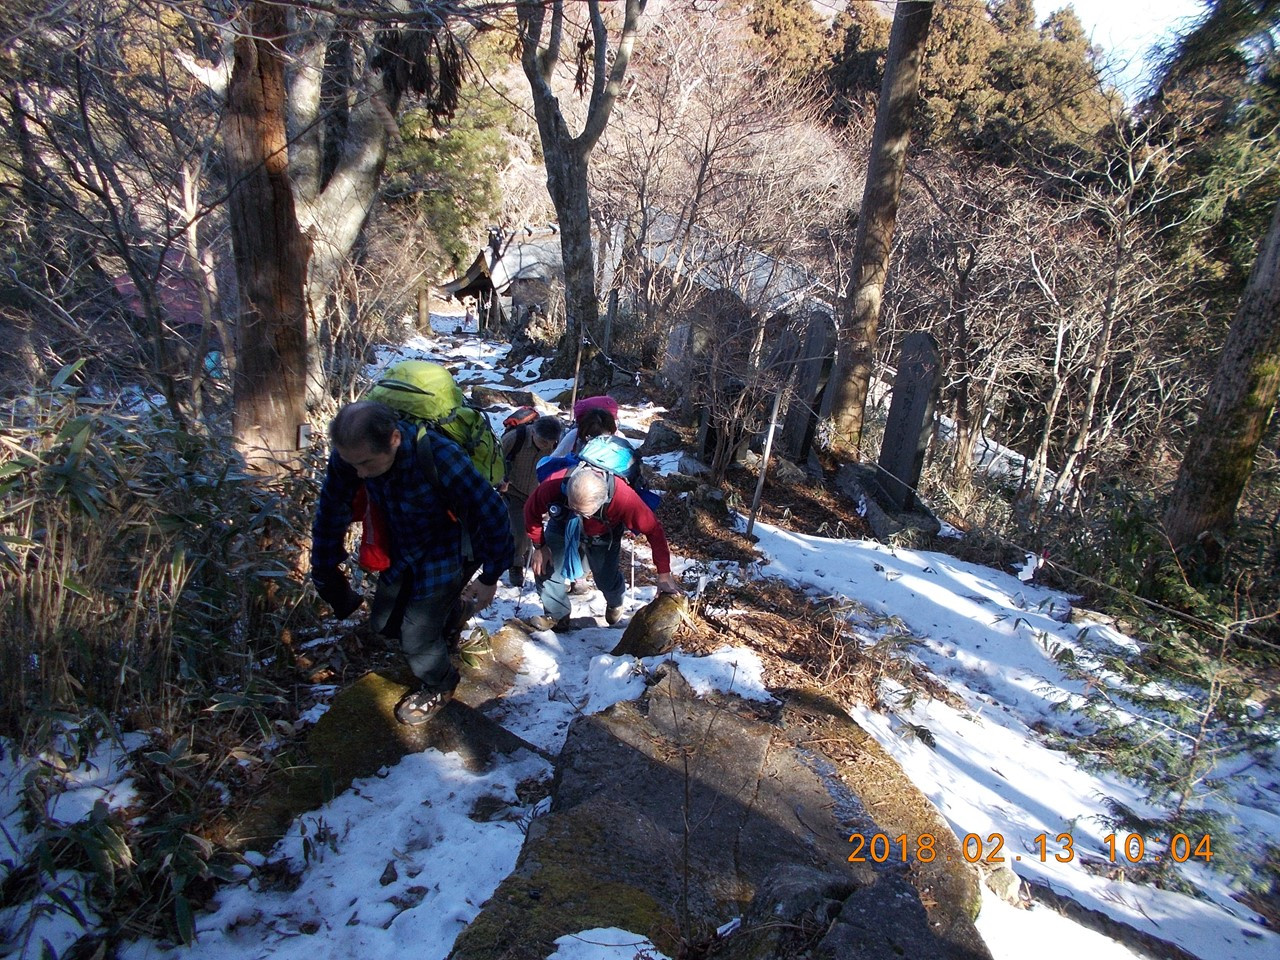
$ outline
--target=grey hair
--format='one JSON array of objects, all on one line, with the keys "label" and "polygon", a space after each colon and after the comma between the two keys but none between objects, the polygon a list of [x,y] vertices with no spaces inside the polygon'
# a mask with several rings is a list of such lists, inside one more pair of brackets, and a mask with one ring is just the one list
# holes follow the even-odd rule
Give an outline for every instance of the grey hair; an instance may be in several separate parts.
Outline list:
[{"label": "grey hair", "polygon": [[594,516],[604,505],[608,497],[607,481],[604,476],[594,470],[576,470],[569,477],[565,485],[565,496],[570,509],[587,517]]}]

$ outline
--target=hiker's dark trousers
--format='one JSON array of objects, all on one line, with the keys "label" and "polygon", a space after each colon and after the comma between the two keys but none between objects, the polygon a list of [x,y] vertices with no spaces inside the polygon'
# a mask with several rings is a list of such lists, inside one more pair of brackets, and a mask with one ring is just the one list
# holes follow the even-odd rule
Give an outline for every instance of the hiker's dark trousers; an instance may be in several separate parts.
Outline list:
[{"label": "hiker's dark trousers", "polygon": [[[596,585],[604,595],[607,606],[621,606],[624,597],[626,582],[619,569],[619,559],[623,529],[618,528],[598,537],[584,537],[582,541],[583,553]],[[557,620],[570,614],[571,606],[563,573],[565,545],[565,520],[563,513],[549,518],[544,529],[544,541],[552,550],[552,574],[538,580],[538,587],[545,614]]]},{"label": "hiker's dark trousers", "polygon": [[513,567],[523,568],[528,565],[530,542],[524,520],[524,507],[528,497],[509,491],[503,495],[508,509],[509,521],[515,545]]},{"label": "hiker's dark trousers", "polygon": [[398,640],[410,668],[425,690],[432,692],[452,691],[458,685],[459,673],[450,660],[447,638],[449,629],[457,618],[457,602],[464,586],[461,569],[455,579],[423,600],[411,600],[400,590],[408,576],[392,581],[380,577],[371,609],[370,624],[377,633],[390,640]]}]

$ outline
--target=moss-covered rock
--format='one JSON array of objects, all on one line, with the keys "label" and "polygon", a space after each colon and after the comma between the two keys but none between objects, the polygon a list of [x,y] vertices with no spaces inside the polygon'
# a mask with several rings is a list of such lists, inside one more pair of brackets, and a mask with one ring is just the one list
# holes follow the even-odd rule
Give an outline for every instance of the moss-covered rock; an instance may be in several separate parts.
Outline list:
[{"label": "moss-covered rock", "polygon": [[[534,822],[516,868],[457,942],[453,960],[540,960],[551,952],[557,937],[595,926],[616,926],[650,938],[670,955],[686,954],[732,916],[742,916],[753,906],[770,913],[776,904],[757,902],[780,866],[802,864],[823,879],[822,902],[828,886],[841,892],[833,907],[850,915],[840,941],[892,948],[893,943],[932,944],[919,960],[978,960],[979,955],[952,951],[932,937],[918,893],[894,869],[847,863],[849,829],[880,830],[852,795],[792,744],[761,707],[730,696],[697,697],[675,667],[668,667],[641,702],[625,702],[574,721],[556,767],[552,815]],[[886,931],[864,921],[877,909],[898,906],[903,899],[904,930]],[[774,939],[763,944],[743,935],[741,949],[761,949],[773,960],[794,945]],[[722,946],[726,957],[740,957],[737,938]],[[815,918],[815,930],[825,936],[833,918]]]},{"label": "moss-covered rock", "polygon": [[657,656],[670,650],[675,644],[674,635],[679,626],[690,618],[688,601],[686,597],[663,594],[634,613],[619,642],[611,652],[612,656],[630,655],[639,658]]},{"label": "moss-covered rock", "polygon": [[521,749],[542,752],[500,726],[480,711],[509,690],[522,661],[522,640],[527,636],[518,626],[508,625],[469,650],[455,698],[432,722],[417,727],[400,724],[395,717],[395,706],[409,689],[413,678],[405,665],[388,672],[370,672],[336,695],[328,710],[312,728],[306,740],[305,758],[285,771],[226,834],[225,842],[233,848],[269,849],[299,814],[314,809],[349,787],[354,780],[373,775],[410,753],[432,748],[459,753],[470,768],[485,769],[495,753],[509,754]]},{"label": "moss-covered rock", "polygon": [[[455,960],[541,960],[554,951],[556,938],[596,927],[617,927],[651,938],[663,951],[673,955],[678,939],[678,920],[671,905],[664,905],[641,885],[654,863],[629,863],[629,857],[609,841],[614,824],[635,822],[635,812],[599,798],[569,811],[535,820],[516,868],[501,884],[476,920],[457,938],[451,958]],[[649,823],[647,829],[653,829],[654,861],[664,862],[672,839],[665,831]],[[629,874],[638,882],[620,879]]]}]

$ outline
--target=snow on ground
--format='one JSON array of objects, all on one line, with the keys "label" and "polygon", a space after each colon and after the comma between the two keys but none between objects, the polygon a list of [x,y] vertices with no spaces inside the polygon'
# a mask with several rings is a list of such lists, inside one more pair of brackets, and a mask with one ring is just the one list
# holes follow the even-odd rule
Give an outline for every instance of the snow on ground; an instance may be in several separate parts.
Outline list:
[{"label": "snow on ground", "polygon": [[[393,957],[410,944],[421,960],[447,957],[455,938],[514,865],[524,837],[518,822],[534,813],[515,798],[515,784],[528,777],[549,779],[553,770],[541,758],[529,757],[498,765],[486,775],[469,773],[455,756],[429,751],[409,756],[376,777],[360,781],[329,804],[300,818],[268,858],[302,870],[303,884],[291,893],[266,889],[253,880],[221,890],[215,908],[197,919],[198,942],[190,948],[170,949],[153,941],[141,941],[120,952],[121,960],[152,958],[311,957],[321,936],[330,956]],[[607,653],[618,641],[620,629],[601,626],[569,633],[537,632],[525,643],[524,668],[491,717],[512,732],[549,751],[558,751],[578,710],[597,710],[642,691],[641,669],[653,670],[663,659],[610,658]],[[702,690],[725,689],[760,698],[769,696],[760,682],[761,663],[749,650],[722,651],[702,665],[683,654],[677,659]],[[501,582],[496,603],[470,625],[495,630],[513,616],[528,616],[540,611],[530,579],[521,590]],[[507,818],[477,823],[468,818],[478,798],[495,795],[510,806]],[[594,614],[603,625],[604,601],[599,592],[576,603],[574,615]],[[619,680],[592,687],[602,663],[626,661]],[[656,596],[652,586],[628,594],[628,610],[636,609]],[[561,950],[594,949],[598,931],[590,931]],[[561,953],[577,957],[634,957],[633,953]],[[627,933],[618,942],[644,941]],[[396,877],[383,885],[390,864]]]},{"label": "snow on ground", "polygon": [[[914,655],[965,702],[960,710],[937,700],[912,702],[885,714],[858,707],[850,714],[879,741],[942,812],[959,838],[967,837],[973,856],[1001,856],[1022,879],[1045,883],[1086,906],[1203,957],[1280,957],[1280,937],[1263,927],[1261,918],[1231,897],[1241,889],[1195,856],[1176,869],[1199,890],[1199,898],[1125,881],[1114,868],[1127,866],[1124,844],[1129,832],[1104,826],[1109,797],[1156,819],[1160,813],[1145,806],[1143,788],[1119,777],[1087,771],[1061,750],[1048,746],[1035,728],[1073,732],[1076,718],[1054,706],[1084,693],[1085,682],[1068,677],[1051,652],[1070,647],[1081,661],[1091,656],[1079,625],[1061,621],[1070,599],[993,569],[959,561],[945,554],[893,549],[874,542],[840,541],[802,535],[757,522],[764,572],[824,595],[858,599],[874,617],[895,618],[884,629],[907,632],[920,640]],[[1237,776],[1232,796],[1214,800],[1238,822],[1233,839],[1260,860],[1263,845],[1280,839],[1279,751],[1257,759],[1256,783]],[[1144,837],[1148,866],[1156,854],[1169,857],[1171,837]],[[1199,849],[1203,833],[1178,846],[1180,855]],[[1114,856],[1107,835],[1116,833]],[[1107,629],[1087,627],[1095,637]]]},{"label": "snow on ground", "polygon": [[[478,914],[481,905],[514,865],[524,839],[519,820],[527,812],[516,798],[515,786],[524,778],[550,776],[549,764],[528,754],[482,774],[469,772],[456,755],[429,751],[408,756],[379,776],[361,780],[326,806],[299,818],[270,856],[301,872],[302,882],[294,891],[271,890],[255,879],[221,888],[213,909],[196,917],[197,943],[171,951],[151,941],[138,941],[120,950],[121,960],[173,956],[196,958],[262,957],[312,959],[319,948],[328,957],[394,958],[411,946],[414,958],[444,960],[459,932]],[[510,817],[472,820],[469,815],[482,798],[496,798],[509,806]]]},{"label": "snow on ground", "polygon": [[[41,812],[53,828],[78,823],[92,815],[97,804],[113,811],[127,807],[136,797],[129,775],[128,753],[145,745],[147,737],[130,733],[120,739],[101,742],[79,765],[66,766],[59,757],[47,756],[44,763],[19,757],[12,743],[0,740],[0,881],[4,880],[37,849],[37,836],[26,829],[28,818],[24,793],[39,780],[47,785],[39,794],[48,795]],[[22,957],[41,957],[45,940],[58,957],[99,920],[88,904],[89,875],[61,870],[53,876],[37,873],[38,893],[32,899],[0,908],[0,946]],[[67,731],[66,738],[74,737],[75,731]]]},{"label": "snow on ground", "polygon": [[[1227,877],[1196,862],[1181,868],[1202,893],[1197,899],[1119,879],[1115,871],[1090,872],[1085,859],[1110,867],[1100,814],[1107,796],[1141,807],[1141,791],[1132,783],[1087,772],[1061,751],[1048,748],[1037,729],[1072,730],[1071,715],[1053,711],[1055,701],[1080,696],[1084,686],[1061,671],[1050,652],[1063,645],[1088,658],[1079,626],[1062,622],[1070,599],[1004,573],[937,554],[800,535],[757,522],[761,560],[734,575],[775,575],[820,595],[854,600],[864,608],[859,627],[865,639],[901,634],[918,638],[912,653],[961,699],[959,709],[938,701],[902,703],[885,715],[858,708],[852,715],[879,740],[975,851],[1002,855],[1021,878],[1048,884],[1085,905],[1212,960],[1280,957],[1280,938],[1232,898]],[[430,751],[408,757],[299,819],[267,859],[286,862],[301,872],[301,884],[292,891],[271,888],[252,877],[222,888],[210,910],[197,916],[198,943],[186,949],[146,940],[125,946],[122,958],[268,958],[334,956],[442,958],[515,862],[523,837],[520,824],[547,809],[521,805],[514,790],[521,779],[551,775],[545,761],[524,755],[481,774],[469,772],[452,756]],[[573,717],[639,694],[659,661],[609,656],[619,630],[600,626],[569,633],[537,632],[524,644],[524,667],[492,718],[547,751],[559,750]],[[1047,960],[1134,957],[1125,947],[1042,906],[1018,910],[985,891],[978,925],[996,960],[1022,958],[1029,948]],[[46,891],[40,901],[0,909],[0,944],[16,956],[35,958],[45,937],[60,956],[82,925]],[[481,341],[418,337],[398,349],[381,351],[370,373],[399,357],[423,356],[449,364],[464,383],[496,382],[506,347]],[[1280,841],[1275,755],[1257,758],[1252,783],[1241,777],[1230,803],[1242,840],[1254,844]],[[673,655],[696,687],[767,699],[759,661],[749,650],[726,648],[707,658]],[[642,937],[620,930],[589,930],[558,940],[555,960],[629,960],[642,950],[661,957]],[[61,817],[128,796],[124,772],[115,755],[67,780],[76,792],[56,802]],[[19,863],[33,842],[18,814],[23,767],[9,759],[0,771],[0,865]],[[501,582],[496,603],[472,623],[494,631],[509,618],[541,612],[530,580],[516,588]],[[525,383],[540,367],[526,363],[515,381],[549,398],[568,388],[567,381]],[[86,914],[83,875],[63,874],[53,880]],[[481,798],[496,798],[506,809],[494,819],[467,817]],[[603,618],[604,600],[599,594],[576,600],[574,614]],[[628,590],[628,613],[654,597],[652,586]],[[1094,637],[1131,648],[1133,641],[1105,628],[1092,627]],[[625,410],[623,424],[647,424],[653,409]],[[649,462],[667,472],[678,458],[670,455]],[[701,577],[726,575],[716,564]],[[434,326],[452,331],[453,317]]]},{"label": "snow on ground", "polygon": [[670,960],[646,938],[615,928],[596,928],[556,939],[557,949],[547,960],[633,960],[641,950],[646,960]]},{"label": "snow on ground", "polygon": [[1137,955],[1117,942],[1066,917],[1047,906],[1033,903],[1029,909],[1022,909],[1005,902],[984,885],[981,890],[982,904],[976,926],[995,960],[1020,960],[1031,953],[1039,960],[1079,960],[1083,956],[1093,960],[1135,960]]},{"label": "snow on ground", "polygon": [[665,475],[678,472],[681,459],[684,455],[682,452],[677,451],[668,453],[656,455],[644,458],[644,462],[658,475]]}]

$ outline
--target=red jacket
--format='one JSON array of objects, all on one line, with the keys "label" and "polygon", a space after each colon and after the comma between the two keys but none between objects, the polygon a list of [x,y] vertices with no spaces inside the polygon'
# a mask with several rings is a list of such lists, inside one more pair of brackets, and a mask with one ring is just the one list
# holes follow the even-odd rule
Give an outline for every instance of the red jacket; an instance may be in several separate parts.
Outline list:
[{"label": "red jacket", "polygon": [[[663,527],[653,512],[625,481],[616,477],[614,494],[606,508],[604,521],[594,518],[583,518],[583,536],[588,537],[600,536],[615,528],[623,526],[635,533],[644,535],[650,545],[657,574],[670,573],[670,552]],[[542,522],[551,504],[559,504],[568,509],[562,483],[570,470],[564,469],[553,474],[537,486],[526,502],[524,508],[524,519],[530,541],[538,548],[544,543]]]}]

